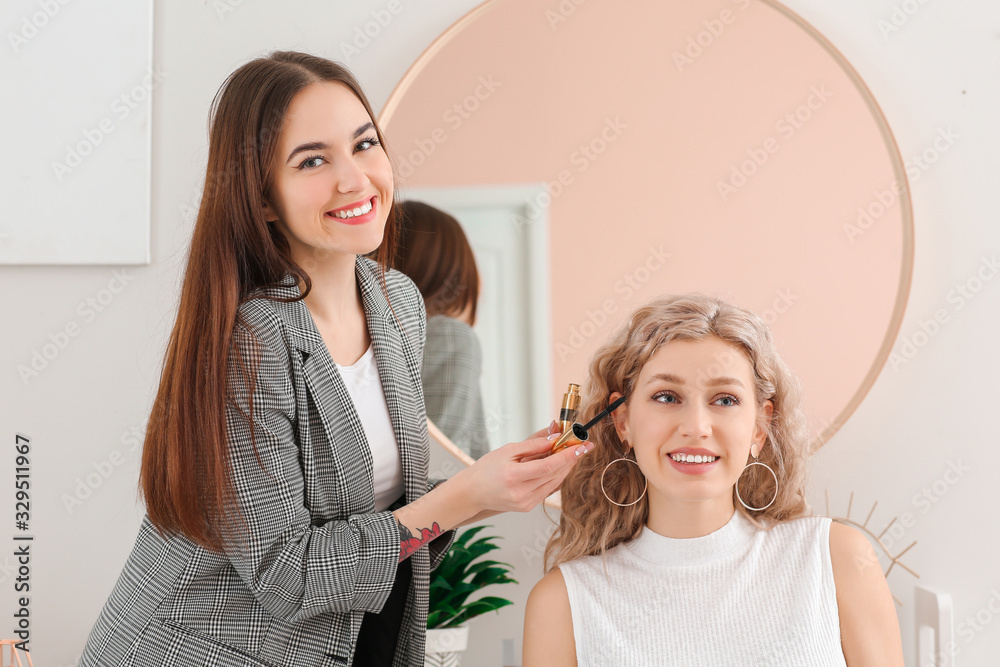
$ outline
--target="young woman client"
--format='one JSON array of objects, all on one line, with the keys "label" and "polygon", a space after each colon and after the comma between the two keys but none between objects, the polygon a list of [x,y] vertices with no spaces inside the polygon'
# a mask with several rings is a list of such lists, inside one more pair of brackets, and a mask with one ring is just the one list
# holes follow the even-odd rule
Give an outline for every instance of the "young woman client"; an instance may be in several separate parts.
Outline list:
[{"label": "young woman client", "polygon": [[533,589],[526,609],[524,667],[704,665],[903,665],[900,634],[891,595],[872,548],[860,532],[826,518],[805,516],[804,473],[805,440],[795,381],[779,357],[765,323],[753,313],[713,298],[691,295],[659,298],[633,314],[625,327],[593,357],[584,398],[583,422],[623,395],[627,402],[589,432],[596,448],[568,476],[562,490],[562,515],[545,557],[551,571]]}]

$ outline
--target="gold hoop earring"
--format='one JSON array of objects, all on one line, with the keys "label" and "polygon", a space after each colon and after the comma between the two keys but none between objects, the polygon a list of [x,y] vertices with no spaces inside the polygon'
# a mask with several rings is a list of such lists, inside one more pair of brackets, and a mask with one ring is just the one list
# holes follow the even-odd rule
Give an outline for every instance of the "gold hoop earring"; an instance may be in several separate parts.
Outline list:
[{"label": "gold hoop earring", "polygon": [[774,471],[767,465],[758,461],[758,457],[754,454],[754,461],[746,465],[740,476],[748,469],[753,466],[761,466],[768,470],[774,479],[775,485],[774,495],[769,503],[761,507],[750,507],[742,498],[739,491],[739,477],[737,480],[735,487],[736,494],[739,501],[745,508],[751,511],[761,511],[771,506],[776,500],[778,493],[778,480]]},{"label": "gold hoop earring", "polygon": [[645,496],[648,486],[648,479],[644,476],[644,487],[642,492],[637,499],[629,503],[620,503],[613,500],[609,497],[606,491],[604,481],[607,470],[612,464],[623,461],[633,464],[639,467],[637,461],[628,458],[624,455],[623,457],[613,460],[606,465],[602,473],[600,483],[601,489],[603,494],[608,501],[610,503],[620,507],[628,507],[633,506],[639,502]]}]

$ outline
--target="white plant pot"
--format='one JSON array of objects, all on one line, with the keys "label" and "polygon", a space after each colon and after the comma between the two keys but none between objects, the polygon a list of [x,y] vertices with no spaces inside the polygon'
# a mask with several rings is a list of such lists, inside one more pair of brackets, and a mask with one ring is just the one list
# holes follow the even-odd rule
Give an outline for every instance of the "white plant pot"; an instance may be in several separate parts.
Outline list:
[{"label": "white plant pot", "polygon": [[468,626],[462,626],[457,628],[429,629],[426,634],[425,667],[459,667],[461,654],[468,646]]}]

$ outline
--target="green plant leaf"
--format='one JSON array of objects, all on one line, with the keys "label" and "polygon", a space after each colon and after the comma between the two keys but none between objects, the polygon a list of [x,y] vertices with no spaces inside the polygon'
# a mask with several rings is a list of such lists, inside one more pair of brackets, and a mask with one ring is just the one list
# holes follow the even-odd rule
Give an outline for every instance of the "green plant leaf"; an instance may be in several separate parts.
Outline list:
[{"label": "green plant leaf", "polygon": [[514,570],[511,565],[493,560],[480,560],[485,554],[500,548],[494,541],[500,538],[494,536],[476,537],[486,526],[475,526],[458,535],[451,548],[435,572],[431,586],[428,619],[428,628],[438,628],[455,627],[474,617],[512,604],[510,600],[488,596],[466,603],[473,594],[483,591],[483,587],[517,582],[508,575]]},{"label": "green plant leaf", "polygon": [[486,560],[472,564],[467,570],[467,574],[474,574],[485,569],[496,566],[499,567],[504,567],[513,569],[509,564],[491,560]]},{"label": "green plant leaf", "polygon": [[464,546],[465,544],[482,530],[488,527],[492,527],[493,526],[479,525],[468,529],[458,536],[453,543],[453,546]]},{"label": "green plant leaf", "polygon": [[476,607],[484,607],[488,611],[514,604],[509,600],[494,596],[486,596],[475,601],[469,605],[469,608]]},{"label": "green plant leaf", "polygon": [[452,586],[446,578],[438,574],[431,583],[431,589],[440,591],[445,592],[452,590]]},{"label": "green plant leaf", "polygon": [[473,558],[473,555],[467,551],[464,547],[453,547],[446,557],[435,571],[436,575],[443,577],[446,581],[453,581],[461,577],[455,576],[462,571]]},{"label": "green plant leaf", "polygon": [[500,608],[514,604],[510,601],[502,598],[494,597],[485,597],[471,603],[458,615],[449,621],[445,627],[455,627],[462,624],[475,617],[493,611],[498,611]]},{"label": "green plant leaf", "polygon": [[469,583],[462,583],[455,587],[455,594],[450,596],[447,600],[449,604],[459,610],[465,603],[468,598],[475,593],[479,592],[480,588]]},{"label": "green plant leaf", "polygon": [[481,539],[480,541],[474,542],[465,548],[472,556],[468,562],[473,561],[487,554],[495,549],[499,549],[498,545],[485,543]]},{"label": "green plant leaf", "polygon": [[491,568],[482,571],[475,576],[470,583],[477,590],[489,585],[509,583],[518,583],[508,576],[508,571],[497,568]]},{"label": "green plant leaf", "polygon": [[457,615],[451,608],[443,608],[431,612],[428,616],[428,628],[436,628],[440,626]]}]

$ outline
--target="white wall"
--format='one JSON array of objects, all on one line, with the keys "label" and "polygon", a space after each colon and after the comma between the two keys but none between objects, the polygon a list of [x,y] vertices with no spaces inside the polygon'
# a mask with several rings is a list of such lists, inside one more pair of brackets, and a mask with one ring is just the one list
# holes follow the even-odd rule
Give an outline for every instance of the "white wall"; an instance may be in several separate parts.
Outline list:
[{"label": "white wall", "polygon": [[[921,574],[921,582],[953,594],[958,622],[979,613],[983,628],[958,633],[958,665],[993,665],[1000,650],[1000,623],[988,606],[994,591],[1000,591],[1000,541],[992,515],[1000,456],[991,423],[998,356],[993,349],[1000,311],[996,308],[1000,287],[989,281],[961,309],[950,291],[972,279],[1000,248],[1000,226],[995,225],[997,119],[1000,103],[995,70],[1000,51],[1000,10],[991,0],[842,0],[790,0],[786,3],[819,28],[856,66],[887,114],[905,159],[925,151],[940,130],[952,129],[959,139],[912,183],[916,218],[916,269],[901,338],[910,339],[941,308],[950,320],[927,339],[917,335],[918,352],[896,369],[887,367],[856,414],[813,460],[811,493],[815,508],[822,514],[824,490],[829,490],[834,512],[846,510],[848,494],[854,490],[854,517],[878,503],[872,526],[909,512],[911,526],[895,542],[897,548],[919,541],[902,561]],[[37,665],[72,666],[130,548],[141,513],[135,502],[140,432],[147,416],[173,311],[204,168],[208,106],[224,77],[245,60],[277,48],[301,49],[344,60],[341,44],[351,44],[357,28],[388,7],[388,0],[284,3],[235,0],[207,0],[201,3],[159,2],[155,8],[154,65],[164,76],[153,98],[153,264],[120,271],[120,267],[0,267],[3,367],[0,385],[0,479],[12,480],[14,433],[29,435],[32,448],[31,638]],[[408,66],[437,34],[478,3],[472,0],[431,3],[399,0],[402,11],[350,63],[378,109]],[[466,664],[485,667],[500,666],[500,639],[519,636],[524,597],[541,572],[534,544],[544,538],[547,522],[538,509],[528,515],[509,515],[492,521],[505,534],[503,555],[517,567],[516,607],[473,624],[473,648]],[[10,527],[0,531],[0,618],[0,636],[11,636],[14,605],[13,511],[8,504]],[[912,576],[896,570],[888,580],[903,605],[900,614],[908,663],[915,665],[912,628]],[[17,371],[53,340],[58,351],[39,374],[23,380]],[[877,21],[890,18],[895,6],[904,18],[898,31],[883,36]],[[69,21],[87,5],[68,3],[53,20]],[[0,493],[12,499],[13,483],[2,481]],[[960,477],[947,472],[958,461],[966,468]],[[557,7],[557,0],[539,0],[540,10]],[[30,67],[29,50],[18,56]],[[43,33],[32,44],[44,48]],[[935,502],[920,497],[924,488]]]},{"label": "white wall", "polygon": [[[858,411],[813,460],[810,498],[817,513],[825,512],[824,490],[829,490],[832,513],[844,515],[851,491],[855,492],[852,516],[863,521],[873,503],[879,502],[870,524],[879,532],[894,516],[909,526],[892,540],[895,553],[915,540],[917,544],[901,560],[920,575],[919,583],[954,596],[957,652],[951,665],[996,665],[1000,651],[1000,600],[989,601],[1000,588],[1000,534],[992,517],[1000,452],[995,446],[993,391],[990,378],[1000,367],[993,334],[1000,323],[1000,280],[979,282],[979,276],[992,278],[999,268],[1000,228],[996,224],[998,117],[1000,94],[995,72],[1000,49],[1000,5],[986,1],[936,2],[932,1],[823,3],[811,0],[788,3],[834,42],[859,71],[884,110],[909,168],[915,216],[915,270],[906,316],[891,359]],[[916,656],[913,622],[913,576],[895,569],[889,576],[890,587],[903,604],[899,612],[908,665],[926,665],[931,656]],[[933,164],[918,166],[915,157],[935,158],[934,141],[941,131],[958,136]],[[936,329],[928,323],[941,310],[947,322]],[[897,31],[881,30],[892,17],[901,24]],[[957,290],[968,283],[968,290],[980,290],[967,300]]]}]

